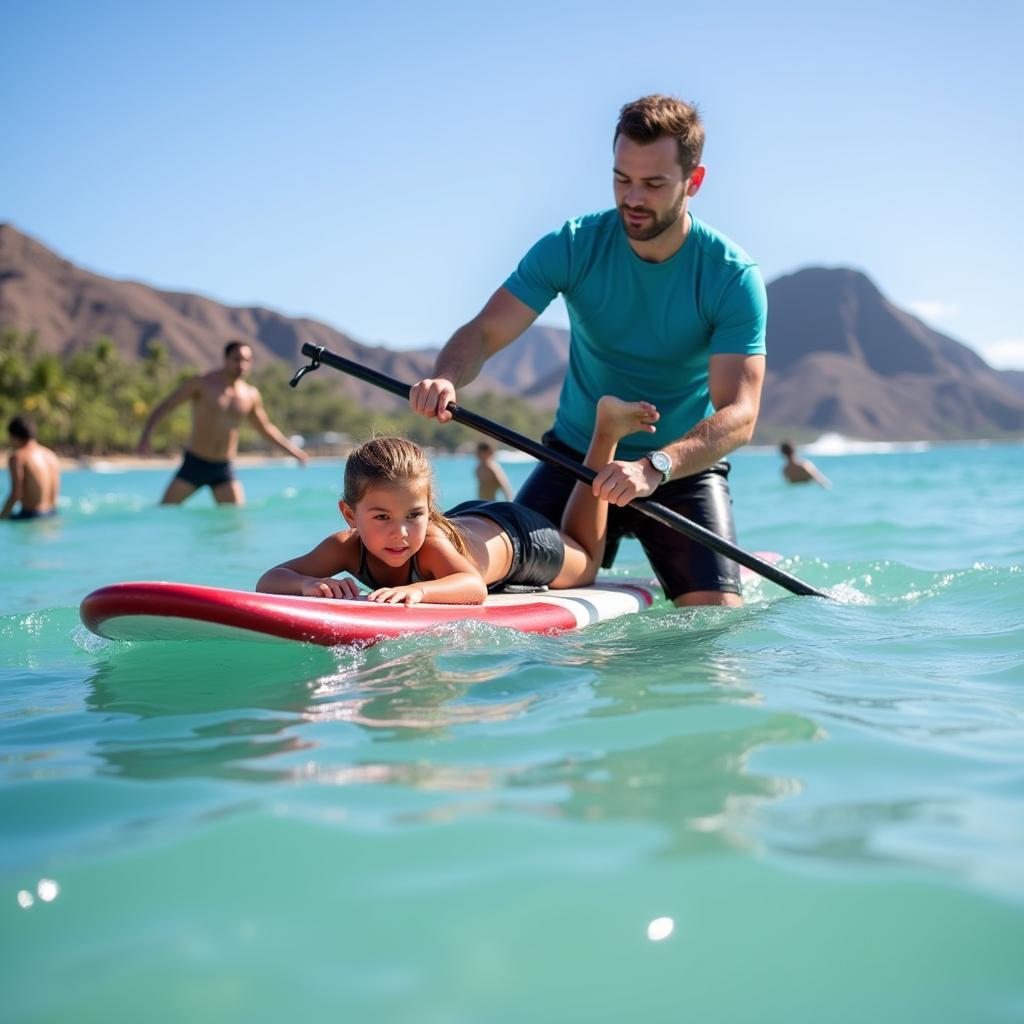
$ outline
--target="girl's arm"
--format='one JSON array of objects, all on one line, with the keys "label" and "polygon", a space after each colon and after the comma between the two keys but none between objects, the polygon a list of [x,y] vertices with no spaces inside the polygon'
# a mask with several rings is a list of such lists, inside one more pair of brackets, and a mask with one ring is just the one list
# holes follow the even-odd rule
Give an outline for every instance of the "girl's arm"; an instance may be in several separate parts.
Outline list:
[{"label": "girl's arm", "polygon": [[488,593],[483,578],[472,562],[460,554],[448,539],[432,527],[417,557],[418,564],[422,573],[431,577],[420,582],[402,586],[381,588],[368,595],[369,600],[384,603],[415,605],[422,602],[444,604],[481,604]]},{"label": "girl's arm", "polygon": [[333,578],[337,572],[355,572],[359,566],[354,565],[355,551],[352,532],[348,531],[327,537],[312,551],[282,563],[263,574],[256,585],[257,592],[291,595],[336,598],[357,598],[360,594],[356,581],[350,576],[340,579]]}]

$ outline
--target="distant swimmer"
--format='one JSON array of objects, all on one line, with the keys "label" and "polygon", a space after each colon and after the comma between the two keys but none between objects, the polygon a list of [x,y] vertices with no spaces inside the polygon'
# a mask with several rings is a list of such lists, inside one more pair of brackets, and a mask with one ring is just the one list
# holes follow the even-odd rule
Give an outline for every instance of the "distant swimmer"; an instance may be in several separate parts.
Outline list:
[{"label": "distant swimmer", "polygon": [[780,451],[786,460],[782,470],[784,478],[790,483],[796,484],[814,481],[827,490],[831,488],[831,483],[827,477],[817,469],[813,463],[809,460],[796,457],[795,448],[791,442],[785,441],[780,446]]},{"label": "distant swimmer", "polygon": [[477,446],[476,451],[478,462],[475,472],[478,484],[478,499],[483,500],[495,500],[500,489],[507,501],[513,501],[513,496],[510,484],[506,475],[496,458],[495,448],[490,442],[482,441]]},{"label": "distant swimmer", "polygon": [[[54,452],[37,441],[35,425],[28,417],[16,416],[8,423],[8,437],[12,451],[8,462],[10,477],[10,493],[0,512],[0,519],[25,520],[55,515],[60,483],[60,468],[58,459]],[[20,504],[19,510],[14,511],[15,506]]]},{"label": "distant swimmer", "polygon": [[308,462],[308,455],[288,440],[268,418],[258,389],[244,381],[252,366],[253,357],[251,347],[235,339],[225,346],[223,368],[190,378],[154,408],[146,422],[138,447],[139,453],[150,454],[150,436],[157,423],[172,410],[187,401],[193,402],[191,435],[185,449],[182,465],[165,490],[160,504],[180,504],[202,486],[209,486],[218,504],[244,504],[244,489],[233,474],[232,460],[236,457],[239,425],[246,419],[267,439],[304,465]]}]

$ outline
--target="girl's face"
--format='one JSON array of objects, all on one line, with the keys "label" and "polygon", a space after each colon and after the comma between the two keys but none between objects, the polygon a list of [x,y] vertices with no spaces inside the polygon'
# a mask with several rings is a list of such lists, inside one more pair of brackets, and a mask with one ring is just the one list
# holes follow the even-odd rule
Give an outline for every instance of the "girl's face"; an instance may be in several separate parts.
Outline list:
[{"label": "girl's face", "polygon": [[388,565],[397,567],[405,564],[424,544],[429,523],[429,495],[427,482],[409,481],[404,483],[371,485],[354,507],[341,500],[339,506],[349,526],[357,531],[364,546],[373,555]]}]

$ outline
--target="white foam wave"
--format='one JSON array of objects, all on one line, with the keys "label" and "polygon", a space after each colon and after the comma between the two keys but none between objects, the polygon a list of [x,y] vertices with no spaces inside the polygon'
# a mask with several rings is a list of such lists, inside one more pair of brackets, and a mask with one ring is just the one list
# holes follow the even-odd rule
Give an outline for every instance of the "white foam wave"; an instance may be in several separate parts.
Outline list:
[{"label": "white foam wave", "polygon": [[803,451],[809,455],[830,456],[837,456],[855,454],[871,454],[928,451],[932,445],[926,441],[906,442],[878,442],[851,438],[836,432],[827,432],[814,441],[803,446]]}]

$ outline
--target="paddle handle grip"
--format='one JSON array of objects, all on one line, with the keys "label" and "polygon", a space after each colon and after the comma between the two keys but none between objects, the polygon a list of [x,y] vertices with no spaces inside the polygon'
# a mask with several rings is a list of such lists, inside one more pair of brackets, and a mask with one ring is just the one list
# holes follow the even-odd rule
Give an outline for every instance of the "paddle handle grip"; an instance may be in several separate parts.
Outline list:
[{"label": "paddle handle grip", "polygon": [[[648,498],[636,498],[630,504],[646,515],[766,578],[794,594],[830,598],[826,594],[670,509]],[[580,482],[591,484],[596,476],[595,472],[570,457],[451,402],[446,406],[454,420],[535,457],[541,461],[556,465]],[[305,342],[301,349],[302,354],[311,357],[315,363],[322,363],[407,400],[410,396],[411,386],[318,346]]]}]

